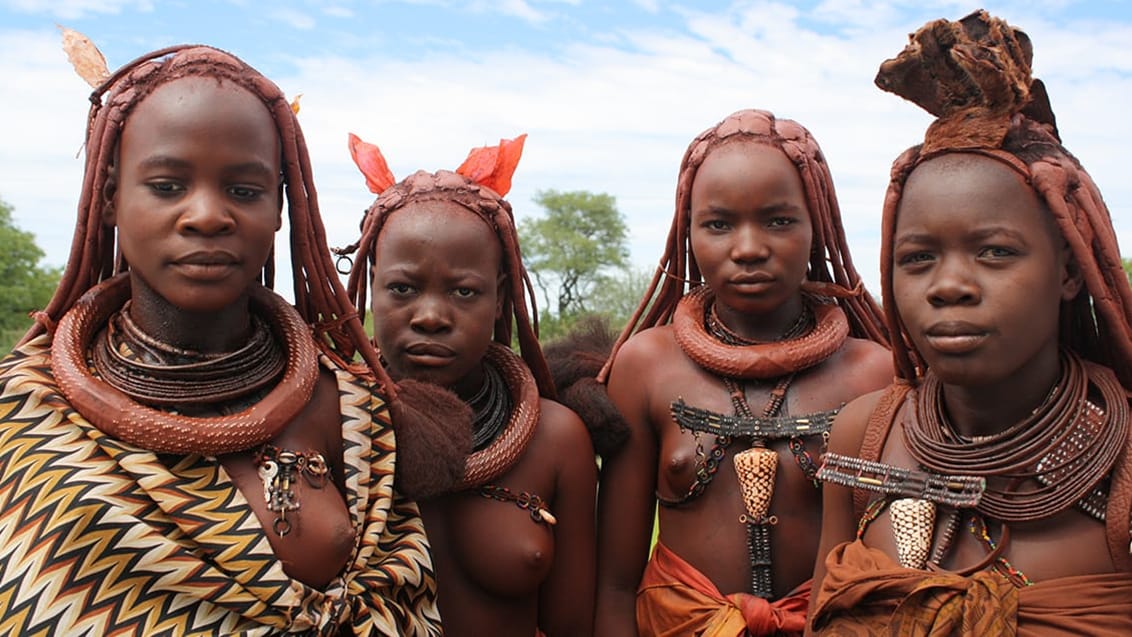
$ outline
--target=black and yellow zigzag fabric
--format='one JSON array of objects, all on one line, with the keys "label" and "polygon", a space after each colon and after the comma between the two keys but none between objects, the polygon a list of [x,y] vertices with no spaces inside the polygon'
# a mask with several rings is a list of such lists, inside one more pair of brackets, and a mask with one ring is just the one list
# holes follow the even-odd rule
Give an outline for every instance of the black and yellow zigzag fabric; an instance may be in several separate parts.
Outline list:
[{"label": "black and yellow zigzag fabric", "polygon": [[345,371],[332,368],[338,380],[345,452],[347,503],[359,538],[348,569],[325,590],[316,590],[285,575],[255,515],[215,459],[188,455],[171,466],[153,454],[107,437],[68,405],[51,378],[47,338],[39,338],[0,362],[0,635],[269,635],[282,633],[380,635],[440,635],[433,567],[417,506],[393,493],[394,441],[387,408],[371,388]]}]

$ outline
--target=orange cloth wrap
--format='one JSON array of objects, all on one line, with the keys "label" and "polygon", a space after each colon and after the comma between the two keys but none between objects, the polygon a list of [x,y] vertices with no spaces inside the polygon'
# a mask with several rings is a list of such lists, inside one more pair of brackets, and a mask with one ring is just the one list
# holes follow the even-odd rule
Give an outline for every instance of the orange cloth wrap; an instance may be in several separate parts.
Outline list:
[{"label": "orange cloth wrap", "polygon": [[811,583],[804,583],[779,600],[771,602],[746,593],[723,595],[707,577],[658,541],[646,568],[638,591],[636,609],[639,636],[667,636],[702,635],[706,637],[724,637],[790,635],[801,635],[804,630]]},{"label": "orange cloth wrap", "polygon": [[846,637],[870,635],[1003,637],[1008,636],[1033,637],[1055,635],[1132,635],[1132,575],[1121,573],[1077,576],[1054,579],[1019,589],[995,572],[985,570],[968,577],[903,568],[883,551],[866,547],[860,540],[837,546],[826,559],[826,574],[819,591],[814,616],[815,634]]}]

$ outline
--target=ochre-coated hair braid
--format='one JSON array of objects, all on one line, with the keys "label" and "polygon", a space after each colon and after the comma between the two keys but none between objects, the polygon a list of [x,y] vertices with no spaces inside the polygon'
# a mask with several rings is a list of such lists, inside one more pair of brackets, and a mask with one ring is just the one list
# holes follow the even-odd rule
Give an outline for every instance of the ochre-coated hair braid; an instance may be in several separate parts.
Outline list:
[{"label": "ochre-coated hair braid", "polygon": [[669,323],[677,304],[688,288],[703,284],[703,279],[691,247],[691,190],[697,171],[712,151],[727,143],[754,142],[781,150],[797,169],[802,182],[813,229],[812,251],[807,274],[807,282],[826,285],[817,287],[833,294],[848,316],[851,335],[887,345],[888,339],[879,304],[866,292],[849,253],[832,178],[824,154],[808,130],[793,120],[779,119],[767,111],[749,109],[736,112],[695,138],[689,146],[681,163],[676,192],[675,212],[663,255],[657,270],[640,304],[619,337],[598,379],[604,383],[619,348],[634,334],[649,328]]},{"label": "ochre-coated hair braid", "polygon": [[893,352],[899,376],[913,381],[927,370],[923,359],[914,348],[893,303],[893,246],[897,217],[905,182],[915,168],[929,159],[953,152],[974,153],[1000,161],[1021,175],[1047,207],[1068,247],[1086,286],[1073,300],[1062,304],[1060,319],[1060,342],[1083,357],[1113,369],[1123,386],[1132,390],[1132,288],[1124,271],[1112,221],[1099,189],[1075,157],[1062,146],[1043,84],[1031,76],[1032,49],[1027,35],[980,10],[958,21],[937,20],[926,25],[911,36],[912,44],[899,56],[882,64],[876,84],[921,106],[939,118],[927,131],[924,144],[906,150],[894,163],[884,205],[881,264],[886,318],[894,335]]},{"label": "ochre-coated hair braid", "polygon": [[479,184],[456,172],[441,170],[434,173],[419,171],[383,191],[367,210],[361,225],[361,237],[358,242],[335,252],[344,256],[356,252],[347,287],[348,294],[363,320],[367,309],[367,295],[370,285],[371,270],[376,261],[376,242],[389,216],[409,203],[428,201],[449,201],[460,205],[488,224],[496,236],[502,249],[504,273],[507,281],[503,294],[503,310],[494,327],[494,341],[510,348],[514,324],[521,355],[536,380],[541,396],[553,399],[556,394],[547,365],[538,342],[538,310],[527,300],[534,298],[533,286],[522,261],[517,232],[510,204],[490,188]]},{"label": "ochre-coated hair braid", "polygon": [[[210,77],[242,87],[260,99],[273,118],[282,146],[282,176],[291,230],[291,247],[295,301],[298,311],[314,329],[318,346],[335,361],[346,367],[358,351],[392,400],[395,388],[387,376],[338,277],[326,245],[325,231],[320,216],[307,147],[296,116],[284,95],[274,83],[231,54],[208,46],[182,45],[158,50],[140,57],[122,67],[92,93],[85,145],[86,155],[84,178],[71,250],[59,287],[45,310],[37,314],[37,322],[25,336],[24,341],[52,328],[84,292],[101,282],[129,268],[116,252],[116,229],[103,223],[109,185],[113,188],[111,172],[121,134],[133,109],[158,87],[186,77]],[[266,263],[261,277],[267,287],[274,285],[274,257]]]}]

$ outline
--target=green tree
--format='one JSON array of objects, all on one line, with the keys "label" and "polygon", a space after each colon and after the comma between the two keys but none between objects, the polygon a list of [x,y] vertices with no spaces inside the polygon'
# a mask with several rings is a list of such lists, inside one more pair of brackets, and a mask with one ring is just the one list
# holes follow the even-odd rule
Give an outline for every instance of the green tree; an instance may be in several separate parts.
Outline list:
[{"label": "green tree", "polygon": [[608,275],[603,275],[592,296],[592,307],[596,309],[610,321],[611,326],[618,330],[627,322],[639,305],[651,279],[653,272],[629,266]]},{"label": "green tree", "polygon": [[0,199],[0,251],[0,344],[6,352],[33,323],[28,313],[46,306],[58,283],[61,272],[58,268],[42,267],[40,263],[44,254],[35,241],[34,235],[17,227],[12,219],[12,207]]},{"label": "green tree", "polygon": [[[628,260],[627,229],[623,215],[617,210],[615,198],[607,194],[596,194],[584,191],[561,192],[553,190],[536,192],[534,201],[545,210],[545,216],[524,219],[519,230],[528,268],[543,296],[543,309],[555,309],[555,318],[560,321],[587,311],[592,305],[591,301],[610,271],[626,267]],[[556,295],[556,303],[551,303],[552,290]]]},{"label": "green tree", "polygon": [[1122,263],[1125,271],[1129,278],[1130,283],[1132,283],[1132,259],[1122,259]]}]

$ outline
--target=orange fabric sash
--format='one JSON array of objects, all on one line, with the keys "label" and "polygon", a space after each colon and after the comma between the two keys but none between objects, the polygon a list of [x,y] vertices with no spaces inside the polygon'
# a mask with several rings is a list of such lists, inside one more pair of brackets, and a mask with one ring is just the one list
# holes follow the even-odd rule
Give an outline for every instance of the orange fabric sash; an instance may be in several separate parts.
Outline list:
[{"label": "orange fabric sash", "polygon": [[819,591],[814,616],[815,634],[843,636],[868,635],[931,636],[954,635],[978,637],[1103,634],[1132,634],[1132,576],[1126,573],[1074,576],[1045,581],[1019,590],[994,571],[982,571],[969,577],[904,568],[881,550],[866,547],[860,540],[837,546],[826,559],[826,574]]},{"label": "orange fabric sash", "polygon": [[811,582],[804,583],[779,600],[771,602],[746,593],[737,593],[724,596],[708,578],[659,541],[646,568],[638,591],[636,611],[639,636],[665,636],[702,635],[706,637],[724,637],[788,635],[801,635],[804,630]]}]

